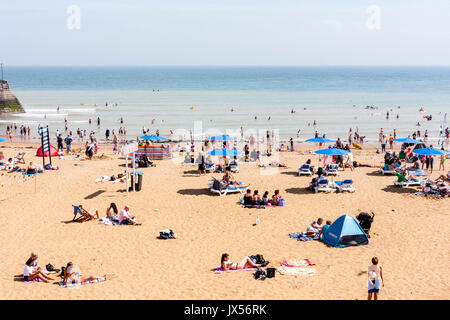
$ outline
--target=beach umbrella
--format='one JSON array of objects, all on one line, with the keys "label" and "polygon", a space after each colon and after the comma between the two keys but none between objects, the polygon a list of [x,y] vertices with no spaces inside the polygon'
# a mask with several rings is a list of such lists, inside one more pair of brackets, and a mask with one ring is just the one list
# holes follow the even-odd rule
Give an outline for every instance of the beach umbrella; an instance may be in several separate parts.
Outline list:
[{"label": "beach umbrella", "polygon": [[0,142],[4,142],[8,140],[0,138]]},{"label": "beach umbrella", "polygon": [[448,153],[447,151],[434,148],[430,147],[426,148],[423,148],[411,151],[416,154],[428,156],[432,156],[447,155]]},{"label": "beach umbrella", "polygon": [[151,142],[158,141],[165,141],[169,140],[167,138],[155,135],[144,135],[146,136],[141,136],[140,139],[143,139],[153,141]]},{"label": "beach umbrella", "polygon": [[227,135],[220,135],[218,136],[214,136],[210,138],[210,140],[215,141],[229,141],[236,140],[236,138],[235,137],[231,137]]},{"label": "beach umbrella", "polygon": [[314,153],[321,155],[345,155],[351,152],[342,149],[332,148],[327,148],[329,149],[325,149],[314,151]]},{"label": "beach umbrella", "polygon": [[411,139],[413,138],[406,137],[408,138],[398,138],[393,140],[393,141],[406,143],[413,144],[418,144],[423,143],[422,141]]},{"label": "beach umbrella", "polygon": [[336,141],[324,138],[318,137],[319,138],[314,138],[306,140],[304,141],[308,142],[323,143],[331,143]]},{"label": "beach umbrella", "polygon": [[222,157],[239,155],[243,152],[238,150],[232,149],[223,148],[219,149],[214,149],[206,153],[213,156],[220,156]]}]

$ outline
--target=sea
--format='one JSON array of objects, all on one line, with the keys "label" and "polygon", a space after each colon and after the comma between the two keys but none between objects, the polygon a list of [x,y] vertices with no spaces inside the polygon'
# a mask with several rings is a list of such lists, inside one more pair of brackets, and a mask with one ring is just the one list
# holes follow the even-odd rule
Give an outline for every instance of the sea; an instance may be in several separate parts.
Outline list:
[{"label": "sea", "polygon": [[[314,137],[316,133],[327,138],[347,140],[350,128],[365,137],[367,141],[377,142],[381,128],[386,135],[396,129],[397,137],[405,137],[420,129],[422,135],[427,129],[430,142],[438,139],[440,126],[444,126],[444,116],[450,109],[450,67],[228,67],[28,67],[6,66],[4,70],[4,79],[8,81],[13,92],[24,106],[26,112],[22,114],[0,114],[0,135],[5,136],[7,125],[13,124],[30,126],[33,137],[37,135],[38,127],[48,125],[51,131],[59,130],[64,133],[66,119],[69,129],[75,134],[77,129],[97,132],[97,136],[103,137],[106,129],[118,131],[120,127],[125,127],[129,137],[136,137],[146,132],[153,134],[158,130],[160,135],[175,139],[189,138],[189,131],[193,130],[195,138],[207,135],[223,134],[240,135],[241,130],[247,137],[250,133],[262,138],[268,130],[276,132],[281,141],[292,138],[302,140]],[[425,118],[431,115],[431,121]],[[100,126],[96,125],[100,117]]]}]

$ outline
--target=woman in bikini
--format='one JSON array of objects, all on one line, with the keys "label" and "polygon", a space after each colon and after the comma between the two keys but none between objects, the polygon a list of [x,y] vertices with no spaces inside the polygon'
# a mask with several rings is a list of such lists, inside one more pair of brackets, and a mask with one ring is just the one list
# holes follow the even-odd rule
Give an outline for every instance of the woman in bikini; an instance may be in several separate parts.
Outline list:
[{"label": "woman in bikini", "polygon": [[[92,281],[101,277],[97,276],[93,276],[89,275],[85,276],[81,276],[80,270],[78,266],[73,264],[72,262],[69,262],[66,267],[64,271],[64,277],[63,281],[65,285],[70,284],[79,284],[83,283],[87,281]],[[106,275],[102,276],[106,278]]]},{"label": "woman in bikini", "polygon": [[235,178],[231,175],[230,171],[227,170],[225,173],[225,174],[222,179],[224,184],[225,184],[227,188],[229,186],[232,185],[240,185],[239,182],[235,181]]},{"label": "woman in bikini", "polygon": [[232,262],[229,258],[229,254],[225,253],[223,253],[221,259],[221,265],[222,269],[226,271],[229,270],[236,270],[248,268],[265,267],[268,263],[268,261],[262,264],[255,264],[248,256],[244,258],[241,262]]}]

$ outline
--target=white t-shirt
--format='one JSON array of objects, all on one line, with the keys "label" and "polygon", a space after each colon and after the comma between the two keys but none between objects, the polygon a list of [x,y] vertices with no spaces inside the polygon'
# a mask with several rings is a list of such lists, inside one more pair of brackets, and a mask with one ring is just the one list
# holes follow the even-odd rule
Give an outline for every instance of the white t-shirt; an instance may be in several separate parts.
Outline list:
[{"label": "white t-shirt", "polygon": [[123,222],[121,221],[125,219],[129,219],[129,217],[128,212],[124,209],[122,209],[119,214],[119,223]]},{"label": "white t-shirt", "polygon": [[30,273],[31,275],[34,271],[34,267],[32,266],[25,265],[24,267],[23,276],[30,276]]},{"label": "white t-shirt", "polygon": [[368,267],[368,277],[369,281],[372,281],[381,280],[380,274],[380,270],[379,266],[373,265],[372,265]]}]

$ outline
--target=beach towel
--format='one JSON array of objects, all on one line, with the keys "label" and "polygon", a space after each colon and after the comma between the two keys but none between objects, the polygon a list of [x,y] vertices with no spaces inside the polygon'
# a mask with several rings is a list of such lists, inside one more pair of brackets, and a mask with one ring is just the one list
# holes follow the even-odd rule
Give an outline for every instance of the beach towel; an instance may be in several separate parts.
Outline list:
[{"label": "beach towel", "polygon": [[297,260],[292,260],[286,261],[288,260],[284,260],[280,263],[282,266],[289,267],[301,267],[308,266],[312,266],[316,265],[314,264],[308,259],[301,259]]},{"label": "beach towel", "polygon": [[316,274],[316,270],[313,268],[292,267],[291,267],[282,266],[276,269],[276,271],[282,275],[295,275],[308,276],[312,276]]},{"label": "beach towel", "polygon": [[36,278],[32,280],[25,281],[23,277],[22,278],[23,283],[29,283],[38,282],[42,282],[44,281],[38,278]]},{"label": "beach towel", "polygon": [[306,241],[315,240],[319,240],[319,235],[317,234],[313,237],[306,236],[306,232],[301,232],[297,233],[293,233],[289,234],[289,238],[290,237],[299,241]]},{"label": "beach towel", "polygon": [[215,274],[219,274],[232,272],[241,271],[254,271],[258,269],[256,268],[247,268],[241,269],[225,270],[220,266],[217,267],[213,269]]},{"label": "beach towel", "polygon": [[[88,280],[84,282],[80,282],[80,285],[95,283],[103,282],[107,280],[107,278],[105,277],[100,277],[93,280]],[[63,281],[59,281],[58,284],[63,287],[76,287],[77,285],[78,284],[68,283],[66,286]]]}]

